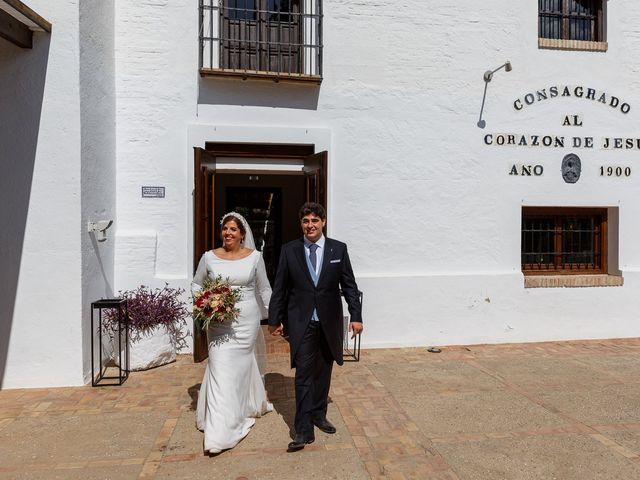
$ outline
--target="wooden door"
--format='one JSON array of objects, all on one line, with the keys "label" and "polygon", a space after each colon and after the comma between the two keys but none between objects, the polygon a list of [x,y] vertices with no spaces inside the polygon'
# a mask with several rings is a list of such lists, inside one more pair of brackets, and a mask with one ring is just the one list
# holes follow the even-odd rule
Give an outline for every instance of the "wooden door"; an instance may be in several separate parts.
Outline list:
[{"label": "wooden door", "polygon": [[220,11],[220,67],[227,69],[259,70],[258,59],[259,35],[259,26],[258,8],[260,0],[223,0],[223,5]]},{"label": "wooden door", "polygon": [[[202,148],[195,147],[194,152],[194,247],[193,270],[194,274],[201,257],[206,251],[213,248],[216,236],[216,215],[214,197],[215,163],[215,157]],[[199,330],[194,323],[193,328],[193,338],[194,342],[193,353],[195,362],[200,362],[208,357],[208,347],[206,333]]]},{"label": "wooden door", "polygon": [[223,0],[223,6],[220,10],[220,68],[289,73],[301,73],[302,32],[300,18],[300,0]]},{"label": "wooden door", "polygon": [[267,41],[266,48],[261,51],[261,57],[266,63],[268,71],[287,73],[301,73],[301,48],[302,44],[301,37],[302,30],[300,24],[300,0],[266,0],[267,17],[262,24],[265,37]]},{"label": "wooden door", "polygon": [[305,201],[315,202],[320,204],[327,208],[327,163],[328,157],[327,150],[308,156],[304,158],[303,172],[305,176]]}]

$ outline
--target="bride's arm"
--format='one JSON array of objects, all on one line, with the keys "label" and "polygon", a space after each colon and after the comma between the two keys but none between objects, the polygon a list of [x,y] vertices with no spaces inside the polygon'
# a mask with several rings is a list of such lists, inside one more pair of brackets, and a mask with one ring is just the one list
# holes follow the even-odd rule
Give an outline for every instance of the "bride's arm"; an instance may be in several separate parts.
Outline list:
[{"label": "bride's arm", "polygon": [[266,272],[266,270],[262,254],[260,254],[256,268],[256,292],[262,301],[262,317],[267,319],[268,315],[267,309],[271,297],[272,291]]},{"label": "bride's arm", "polygon": [[205,260],[206,253],[202,255],[200,260],[191,285],[191,289],[192,295],[202,289],[202,286],[207,276],[206,258]]}]

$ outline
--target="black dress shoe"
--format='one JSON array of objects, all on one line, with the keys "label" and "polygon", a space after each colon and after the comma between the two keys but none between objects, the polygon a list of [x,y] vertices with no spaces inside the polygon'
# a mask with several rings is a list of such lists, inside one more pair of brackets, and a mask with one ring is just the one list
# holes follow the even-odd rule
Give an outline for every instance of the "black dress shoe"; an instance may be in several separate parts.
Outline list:
[{"label": "black dress shoe", "polygon": [[304,448],[306,444],[310,444],[315,441],[315,437],[313,433],[308,434],[296,434],[294,440],[288,444],[287,452],[294,452],[300,450]]},{"label": "black dress shoe", "polygon": [[313,422],[315,426],[316,426],[322,431],[329,434],[333,434],[336,433],[336,429],[326,418],[322,418],[314,419]]}]

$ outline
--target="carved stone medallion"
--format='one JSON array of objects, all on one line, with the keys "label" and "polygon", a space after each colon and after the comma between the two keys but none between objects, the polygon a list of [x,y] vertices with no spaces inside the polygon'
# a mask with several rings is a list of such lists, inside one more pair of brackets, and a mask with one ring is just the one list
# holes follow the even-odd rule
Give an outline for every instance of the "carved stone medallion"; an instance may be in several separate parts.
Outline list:
[{"label": "carved stone medallion", "polygon": [[565,182],[571,184],[575,183],[579,180],[581,173],[581,159],[575,154],[571,153],[566,155],[563,159],[561,168],[562,176]]}]

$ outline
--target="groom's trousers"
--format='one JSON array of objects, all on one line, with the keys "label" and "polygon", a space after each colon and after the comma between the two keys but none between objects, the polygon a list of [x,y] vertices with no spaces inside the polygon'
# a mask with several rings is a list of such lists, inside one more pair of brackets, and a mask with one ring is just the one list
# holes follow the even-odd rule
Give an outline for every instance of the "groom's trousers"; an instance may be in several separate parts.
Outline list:
[{"label": "groom's trousers", "polygon": [[313,419],[318,418],[322,419],[326,418],[328,396],[330,387],[333,359],[320,323],[316,321],[310,321],[296,354],[295,363],[296,367],[295,378],[296,413],[294,423],[296,434],[309,434],[313,432]]}]

